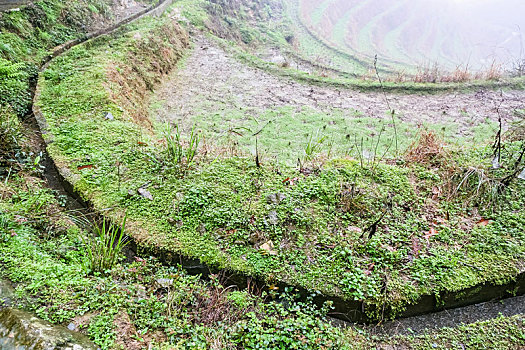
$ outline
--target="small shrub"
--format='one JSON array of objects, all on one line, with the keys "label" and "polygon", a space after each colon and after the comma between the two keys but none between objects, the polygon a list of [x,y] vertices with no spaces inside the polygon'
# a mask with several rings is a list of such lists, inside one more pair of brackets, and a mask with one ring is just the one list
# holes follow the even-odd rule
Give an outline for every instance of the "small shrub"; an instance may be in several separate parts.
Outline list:
[{"label": "small shrub", "polygon": [[516,77],[520,77],[525,76],[525,60],[524,58],[520,58],[513,63],[512,75]]},{"label": "small shrub", "polygon": [[510,125],[509,129],[505,136],[505,140],[509,142],[521,141],[525,141],[525,110],[521,111],[517,111],[515,112],[518,119]]},{"label": "small shrub", "polygon": [[439,68],[437,64],[432,65],[434,66],[429,66],[429,65],[421,67],[422,66],[418,67],[418,68],[417,72],[413,78],[414,83],[436,83],[438,80],[440,75],[439,72]]},{"label": "small shrub", "polygon": [[496,61],[493,61],[491,65],[485,73],[485,77],[487,80],[496,81],[500,81],[503,76],[503,69],[501,64],[496,63]]},{"label": "small shrub", "polygon": [[31,96],[28,90],[29,86],[28,80],[29,76],[25,69],[26,69],[26,63],[14,63],[0,57],[0,106],[4,107],[9,106],[18,116],[22,116],[28,112]]},{"label": "small shrub", "polygon": [[87,273],[105,273],[113,267],[123,249],[130,242],[124,234],[126,219],[126,215],[121,224],[117,225],[109,222],[105,219],[98,223],[96,221],[92,226],[92,232],[85,237],[82,237],[84,258],[85,256],[84,267]]},{"label": "small shrub", "polygon": [[198,152],[198,148],[201,140],[201,134],[197,131],[195,126],[193,126],[189,135],[189,139],[185,147],[182,137],[182,133],[177,125],[174,129],[170,124],[166,124],[164,136],[166,142],[168,155],[173,164],[179,167],[184,167],[189,168],[193,163]]},{"label": "small shrub", "polygon": [[457,171],[451,178],[452,186],[451,185],[452,192],[449,198],[457,196],[461,193],[465,194],[467,196],[469,201],[475,201],[478,203],[493,205],[497,200],[499,195],[503,188],[501,182],[495,178],[485,169],[477,167],[471,167],[467,169]]}]

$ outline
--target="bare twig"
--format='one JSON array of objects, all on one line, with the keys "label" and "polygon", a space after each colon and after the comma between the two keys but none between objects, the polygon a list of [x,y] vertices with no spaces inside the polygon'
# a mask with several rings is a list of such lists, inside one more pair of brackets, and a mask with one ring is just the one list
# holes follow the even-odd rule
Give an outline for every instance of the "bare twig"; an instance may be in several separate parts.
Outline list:
[{"label": "bare twig", "polygon": [[395,120],[395,110],[391,108],[391,106],[387,96],[386,91],[384,87],[383,82],[380,76],[377,66],[378,57],[376,53],[374,60],[374,67],[376,75],[380,84],[381,90],[382,92],[390,113],[392,118],[392,121],[395,135],[395,139],[396,157],[398,154],[398,141],[397,128]]}]

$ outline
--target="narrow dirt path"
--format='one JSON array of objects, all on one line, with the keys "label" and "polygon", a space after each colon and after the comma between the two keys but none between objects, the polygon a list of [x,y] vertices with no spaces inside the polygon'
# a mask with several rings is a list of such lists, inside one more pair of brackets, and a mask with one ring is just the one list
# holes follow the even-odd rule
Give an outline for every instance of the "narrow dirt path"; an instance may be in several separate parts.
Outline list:
[{"label": "narrow dirt path", "polygon": [[[388,108],[383,94],[379,92],[361,92],[340,88],[312,86],[277,76],[241,63],[227,53],[210,40],[203,37],[196,37],[194,50],[184,66],[173,74],[156,92],[156,100],[161,102],[162,107],[158,109],[158,119],[192,124],[200,121],[192,119],[197,115],[209,115],[221,111],[240,111],[251,114],[286,106],[309,107],[328,114],[334,109],[344,110],[346,116],[350,118],[358,111],[368,116],[378,118],[390,118],[387,114]],[[525,109],[525,91],[509,91],[501,92],[485,90],[471,93],[448,93],[435,95],[407,94],[390,93],[385,96],[402,121],[417,125],[421,123],[456,123],[458,135],[469,135],[472,128],[483,123],[487,120],[497,121],[498,117],[497,108],[507,123],[515,118],[515,110]]]},{"label": "narrow dirt path", "polygon": [[89,25],[88,28],[88,32],[94,32],[101,29],[109,27],[141,11],[146,9],[149,5],[145,3],[140,2],[140,0],[112,0],[110,7],[110,11],[112,15],[111,18],[107,18],[101,15],[95,17]]}]

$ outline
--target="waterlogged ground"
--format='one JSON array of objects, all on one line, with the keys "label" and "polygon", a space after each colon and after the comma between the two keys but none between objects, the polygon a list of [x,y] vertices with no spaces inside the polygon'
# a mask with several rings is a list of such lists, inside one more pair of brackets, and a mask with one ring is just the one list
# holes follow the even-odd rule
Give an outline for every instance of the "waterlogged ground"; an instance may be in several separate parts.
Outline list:
[{"label": "waterlogged ground", "polygon": [[272,144],[297,141],[305,143],[308,134],[321,128],[328,135],[335,134],[339,137],[344,137],[356,130],[355,120],[360,118],[369,130],[351,137],[369,136],[374,130],[378,133],[383,121],[390,123],[389,106],[394,109],[401,129],[410,137],[416,126],[424,125],[437,129],[451,140],[458,137],[477,140],[481,137],[491,137],[497,128],[498,116],[502,116],[505,126],[516,118],[516,111],[525,108],[525,91],[480,91],[468,93],[455,92],[434,95],[420,94],[404,94],[373,92],[361,92],[341,88],[313,86],[304,84],[268,73],[241,63],[212,41],[203,37],[196,37],[194,49],[181,69],[175,71],[156,92],[154,108],[159,120],[178,123],[188,127],[195,124],[210,136],[219,139],[235,128],[243,127],[255,132],[260,130],[269,120],[274,124],[260,134],[260,142],[269,137],[268,148],[272,153]]}]

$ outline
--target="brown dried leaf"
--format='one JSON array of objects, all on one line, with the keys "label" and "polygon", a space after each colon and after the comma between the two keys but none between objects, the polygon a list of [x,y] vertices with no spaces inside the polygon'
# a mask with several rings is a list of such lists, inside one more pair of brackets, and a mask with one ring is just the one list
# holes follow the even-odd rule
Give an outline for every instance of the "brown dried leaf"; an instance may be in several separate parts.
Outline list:
[{"label": "brown dried leaf", "polygon": [[438,234],[438,231],[433,227],[431,227],[429,231],[425,234],[425,237],[427,241],[432,237]]},{"label": "brown dried leaf", "polygon": [[486,219],[483,219],[483,218],[475,224],[478,226],[486,226],[490,224],[490,220]]}]

